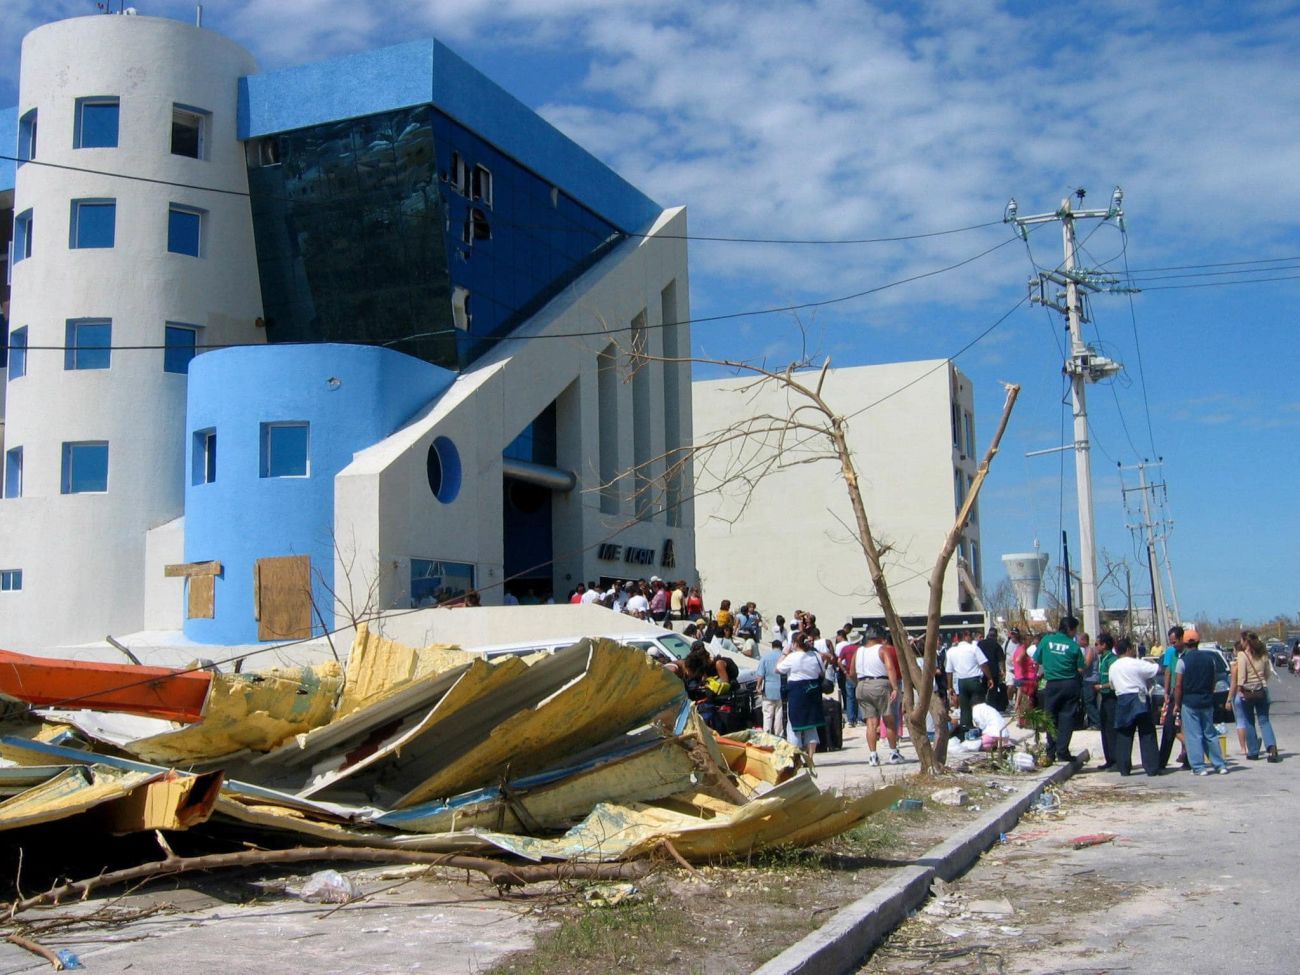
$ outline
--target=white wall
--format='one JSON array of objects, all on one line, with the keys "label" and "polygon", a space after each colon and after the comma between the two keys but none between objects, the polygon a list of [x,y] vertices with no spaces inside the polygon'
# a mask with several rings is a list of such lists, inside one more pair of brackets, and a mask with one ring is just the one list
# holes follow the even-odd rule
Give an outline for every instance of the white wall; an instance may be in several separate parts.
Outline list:
[{"label": "white wall", "polygon": [[[853,617],[879,615],[879,609],[854,527],[855,523],[838,462],[830,457],[771,473],[753,488],[734,476],[736,456],[720,452],[705,466],[697,462],[697,560],[704,584],[706,606],[715,610],[721,599],[756,602],[769,622],[779,613],[788,617],[795,608],[809,611],[832,630]],[[849,418],[848,437],[868,514],[878,541],[890,546],[885,568],[896,608],[905,615],[925,612],[928,595],[928,573],[955,518],[954,464],[973,474],[976,465],[952,447],[949,398],[955,394],[973,413],[970,381],[941,360],[831,369],[822,394],[833,409]],[[785,417],[792,399],[776,384],[748,394],[736,391],[748,380],[726,379],[694,383],[695,439],[699,444],[743,417],[768,413]],[[955,568],[950,567],[944,583],[943,612],[958,612],[958,587]],[[787,460],[798,460],[816,447],[811,441],[803,452],[787,451]],[[748,440],[744,448],[752,461],[758,444]],[[854,416],[857,412],[901,388],[900,392]],[[966,537],[978,539],[978,526],[970,526]],[[815,373],[799,375],[815,384]]]},{"label": "white wall", "polygon": [[[661,322],[660,291],[676,279],[681,317],[689,318],[684,209],[668,210],[644,238],[622,244],[515,333],[536,338],[504,342],[469,369],[422,416],[385,441],[357,454],[352,464],[336,477],[335,534],[351,548],[355,538],[356,565],[381,580],[380,606],[401,605],[407,594],[411,556],[473,563],[485,604],[500,603],[503,593],[502,450],[550,402],[560,396],[558,464],[578,475],[579,486],[570,494],[554,496],[554,536],[557,592],[599,575],[692,577],[695,560],[691,510],[684,511],[683,526],[669,529],[665,513],[637,522],[628,489],[618,516],[600,513],[596,354],[613,340],[627,346],[628,333],[610,334],[605,330],[628,325],[642,309],[653,326]],[[424,469],[429,444],[440,435],[455,442],[462,462],[464,487],[456,501],[444,506],[432,498]],[[603,540],[661,551],[666,538],[674,539],[678,566],[673,569],[599,562],[595,545]],[[650,440],[660,452],[664,441],[662,382],[656,365],[651,381]],[[621,457],[632,457],[632,383],[619,383]],[[660,350],[658,328],[651,328],[652,350]],[[571,332],[592,332],[591,337],[546,337]],[[681,399],[690,399],[690,381],[682,383]],[[336,565],[336,579],[342,579],[342,557]]]},{"label": "white wall", "polygon": [[[25,588],[0,602],[0,640],[12,647],[36,647],[103,637],[103,633],[136,631],[145,624],[145,532],[178,517],[183,509],[185,376],[163,372],[163,350],[114,350],[110,370],[65,370],[62,348],[68,318],[111,318],[114,346],[161,346],[167,320],[203,326],[200,343],[262,341],[254,323],[261,309],[243,150],[236,136],[237,78],[257,68],[250,54],[216,34],[168,19],[100,15],[50,23],[31,32],[22,43],[19,114],[38,109],[37,160],[18,169],[15,211],[34,210],[33,255],[13,268],[11,327],[29,327],[29,345],[60,347],[28,353],[28,373],[7,389],[7,447],[24,447],[24,497],[0,502],[0,544],[6,568],[23,568]],[[109,486],[106,494],[60,495],[61,444],[87,440],[109,441]],[[115,247],[108,249],[69,249],[70,203],[79,197],[116,199]],[[117,148],[73,149],[76,99],[90,95],[120,98],[119,139]],[[174,102],[211,111],[206,160],[170,155],[170,130]],[[207,210],[202,258],[167,252],[168,205],[170,201]],[[202,190],[173,187],[114,174],[202,186]],[[48,162],[97,172],[81,172],[38,165]]]}]

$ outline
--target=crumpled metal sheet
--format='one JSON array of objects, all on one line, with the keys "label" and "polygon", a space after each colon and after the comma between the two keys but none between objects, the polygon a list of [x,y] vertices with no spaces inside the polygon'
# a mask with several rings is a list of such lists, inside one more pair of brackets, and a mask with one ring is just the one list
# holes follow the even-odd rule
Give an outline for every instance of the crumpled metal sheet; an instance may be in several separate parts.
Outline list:
[{"label": "crumpled metal sheet", "polygon": [[159,772],[132,771],[97,764],[68,767],[43,783],[0,803],[0,831],[64,820],[93,811],[101,825],[113,834],[159,829],[185,829],[207,820],[216,801],[222,779],[221,774],[191,775],[170,770]]},{"label": "crumpled metal sheet", "polygon": [[420,648],[409,647],[371,631],[366,623],[360,623],[348,656],[343,693],[337,707],[337,718],[342,718],[393,694],[406,686],[432,675],[440,674],[468,664],[476,657],[449,644],[435,644]]},{"label": "crumpled metal sheet", "polygon": [[[467,748],[456,750],[437,772],[409,790],[394,803],[397,809],[493,783],[509,769],[516,775],[540,771],[570,755],[608,740],[611,736],[635,728],[686,695],[680,680],[639,650],[604,640],[584,641],[564,653],[586,652],[586,666],[574,679],[547,698],[500,719],[488,708],[482,711],[489,719],[480,725]],[[562,655],[535,664],[523,680],[527,681]],[[461,720],[474,726],[478,708]],[[457,729],[463,741],[466,729]]]},{"label": "crumpled metal sheet", "polygon": [[242,751],[267,752],[295,736],[325,724],[332,719],[342,680],[339,664],[330,662],[311,667],[277,668],[247,673],[214,675],[203,719],[192,725],[126,743],[120,747],[143,761],[172,765],[209,764]]},{"label": "crumpled metal sheet", "polygon": [[560,837],[551,839],[482,832],[478,835],[499,848],[528,860],[603,861],[639,858],[668,840],[686,860],[701,861],[727,856],[742,856],[759,850],[788,845],[806,845],[834,835],[890,805],[904,790],[891,786],[857,798],[842,797],[833,792],[821,792],[806,772],[741,806],[703,796],[673,803],[619,805],[601,802],[583,822]]}]

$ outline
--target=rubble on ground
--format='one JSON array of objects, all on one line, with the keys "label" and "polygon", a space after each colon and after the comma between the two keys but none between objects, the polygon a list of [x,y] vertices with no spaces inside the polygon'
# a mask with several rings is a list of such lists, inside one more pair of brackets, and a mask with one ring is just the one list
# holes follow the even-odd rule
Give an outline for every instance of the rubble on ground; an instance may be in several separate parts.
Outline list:
[{"label": "rubble on ground", "polygon": [[[489,659],[448,646],[409,648],[360,626],[346,664],[213,674],[199,720],[180,723],[159,669],[117,665],[119,685],[133,684],[122,710],[92,710],[48,696],[24,706],[20,679],[5,683],[10,699],[0,718],[0,831],[17,848],[31,827],[113,835],[158,830],[167,863],[178,863],[161,835],[217,829],[249,848],[283,852],[287,846],[392,850],[395,863],[419,853],[498,860],[506,864],[619,864],[666,853],[679,862],[706,862],[776,847],[809,845],[851,828],[900,797],[895,787],[851,798],[817,788],[805,755],[782,740],[752,729],[724,738],[709,729],[686,699],[681,681],[638,650],[606,640],[586,640],[553,654]],[[100,672],[98,704],[114,706]],[[516,866],[494,875],[519,878],[535,867]],[[87,862],[87,877],[102,867]]]}]

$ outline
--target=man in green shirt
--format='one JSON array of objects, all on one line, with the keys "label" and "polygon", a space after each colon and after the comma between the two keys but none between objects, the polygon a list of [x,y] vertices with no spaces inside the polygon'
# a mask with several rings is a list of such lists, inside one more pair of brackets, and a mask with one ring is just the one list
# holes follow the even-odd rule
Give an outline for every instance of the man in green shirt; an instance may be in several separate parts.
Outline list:
[{"label": "man in green shirt", "polygon": [[1097,639],[1098,646],[1102,653],[1098,667],[1099,681],[1097,686],[1099,698],[1102,743],[1104,762],[1101,769],[1112,769],[1115,765],[1115,721],[1116,697],[1109,680],[1109,673],[1111,665],[1117,658],[1114,638],[1107,634],[1103,634]]},{"label": "man in green shirt", "polygon": [[1035,658],[1044,682],[1043,708],[1052,717],[1055,733],[1047,735],[1048,757],[1067,762],[1074,760],[1069,748],[1074,728],[1076,711],[1080,700],[1082,674],[1085,666],[1084,654],[1075,639],[1079,624],[1076,618],[1067,615],[1061,618],[1057,632],[1045,634],[1040,641]]}]

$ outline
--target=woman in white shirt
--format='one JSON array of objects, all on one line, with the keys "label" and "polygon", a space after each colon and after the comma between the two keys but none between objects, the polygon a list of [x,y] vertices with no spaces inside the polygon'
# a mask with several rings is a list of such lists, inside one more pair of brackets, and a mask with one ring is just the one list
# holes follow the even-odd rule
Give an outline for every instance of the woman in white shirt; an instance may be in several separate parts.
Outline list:
[{"label": "woman in white shirt", "polygon": [[811,759],[815,754],[818,743],[818,728],[825,723],[822,702],[822,681],[827,663],[811,646],[808,636],[800,634],[795,637],[795,648],[777,663],[777,672],[787,675],[787,739],[796,746],[804,748]]}]

